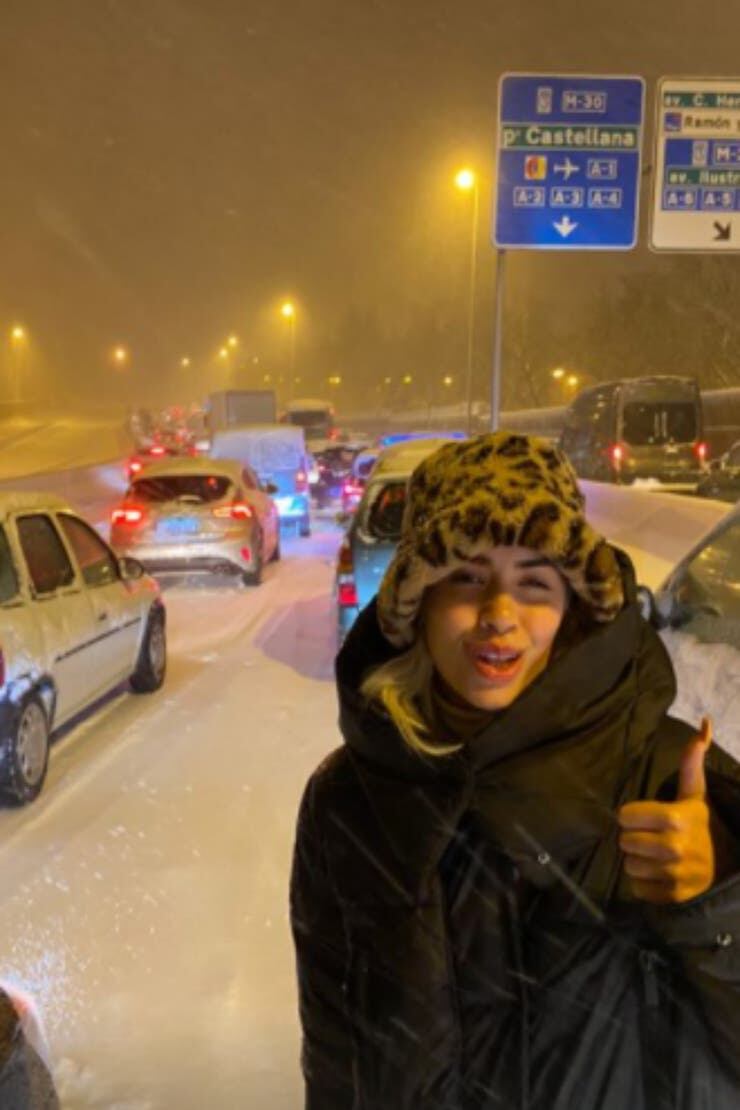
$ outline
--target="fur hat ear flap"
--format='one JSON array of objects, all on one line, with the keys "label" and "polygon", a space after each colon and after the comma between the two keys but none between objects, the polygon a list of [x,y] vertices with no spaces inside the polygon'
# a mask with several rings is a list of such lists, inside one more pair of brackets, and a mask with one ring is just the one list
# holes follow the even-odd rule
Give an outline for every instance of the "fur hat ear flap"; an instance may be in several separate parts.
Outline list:
[{"label": "fur hat ear flap", "polygon": [[575,473],[565,455],[546,440],[505,432],[498,432],[446,444],[421,462],[410,478],[401,539],[378,592],[378,617],[385,637],[398,648],[412,643],[415,635],[415,625],[424,591],[462,563],[494,546],[523,546],[539,552],[552,561],[598,621],[612,620],[624,605],[622,576],[614,549],[585,521],[584,502]]}]

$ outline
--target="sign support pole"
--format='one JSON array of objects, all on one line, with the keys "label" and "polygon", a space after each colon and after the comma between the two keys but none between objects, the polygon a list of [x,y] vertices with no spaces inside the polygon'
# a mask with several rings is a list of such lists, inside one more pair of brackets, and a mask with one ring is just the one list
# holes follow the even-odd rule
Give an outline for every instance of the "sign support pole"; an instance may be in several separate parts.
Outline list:
[{"label": "sign support pole", "polygon": [[495,314],[490,414],[490,431],[498,430],[500,420],[501,404],[501,396],[504,302],[505,284],[505,269],[506,251],[500,248],[497,253],[495,296]]}]

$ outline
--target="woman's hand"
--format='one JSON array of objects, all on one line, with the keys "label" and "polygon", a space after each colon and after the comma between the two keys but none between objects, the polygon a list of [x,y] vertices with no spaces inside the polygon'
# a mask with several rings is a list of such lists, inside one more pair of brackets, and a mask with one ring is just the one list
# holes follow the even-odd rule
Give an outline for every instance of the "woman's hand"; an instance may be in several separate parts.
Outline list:
[{"label": "woman's hand", "polygon": [[630,877],[632,891],[637,898],[655,904],[684,902],[699,895],[711,887],[716,877],[716,854],[712,836],[711,813],[706,801],[705,757],[712,740],[711,722],[704,718],[699,732],[685,747],[680,760],[677,796],[675,802],[641,801],[626,804],[617,812],[621,831],[619,843],[625,856],[624,865],[626,874]]}]

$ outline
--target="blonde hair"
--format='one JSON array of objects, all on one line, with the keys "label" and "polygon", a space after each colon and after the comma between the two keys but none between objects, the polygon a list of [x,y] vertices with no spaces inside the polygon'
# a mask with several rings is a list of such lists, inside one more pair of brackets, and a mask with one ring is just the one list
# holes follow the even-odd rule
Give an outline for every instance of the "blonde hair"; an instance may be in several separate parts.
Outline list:
[{"label": "blonde hair", "polygon": [[368,701],[377,703],[385,709],[408,747],[418,754],[439,757],[459,751],[463,745],[437,742],[434,738],[433,722],[432,677],[435,669],[422,633],[408,650],[375,668],[362,680],[360,691]]}]

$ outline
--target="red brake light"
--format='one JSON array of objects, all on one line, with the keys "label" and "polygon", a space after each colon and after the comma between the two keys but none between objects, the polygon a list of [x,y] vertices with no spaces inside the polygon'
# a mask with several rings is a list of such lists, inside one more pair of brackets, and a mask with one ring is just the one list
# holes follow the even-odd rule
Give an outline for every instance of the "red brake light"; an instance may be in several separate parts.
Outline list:
[{"label": "red brake light", "polygon": [[695,445],[695,451],[698,457],[701,462],[705,462],[707,458],[708,454],[708,445],[704,442],[700,442]]},{"label": "red brake light", "polygon": [[619,464],[623,461],[624,455],[623,448],[619,443],[612,446],[610,453],[613,464]]},{"label": "red brake light", "polygon": [[143,463],[139,460],[131,460],[128,465],[129,471],[131,475],[138,473],[143,469]]},{"label": "red brake light", "polygon": [[338,604],[341,606],[356,606],[359,604],[355,582],[351,580],[346,582],[340,582],[338,585]]},{"label": "red brake light", "polygon": [[134,525],[140,523],[144,515],[141,509],[135,508],[120,508],[113,510],[111,517],[111,521],[113,525]]},{"label": "red brake light", "polygon": [[214,515],[219,518],[227,518],[244,521],[252,519],[253,515],[251,507],[247,504],[243,502],[234,502],[229,505],[216,507],[213,511]]},{"label": "red brake light", "polygon": [[159,445],[153,445],[150,450],[151,455],[156,456],[164,456],[166,452],[165,446]]}]

